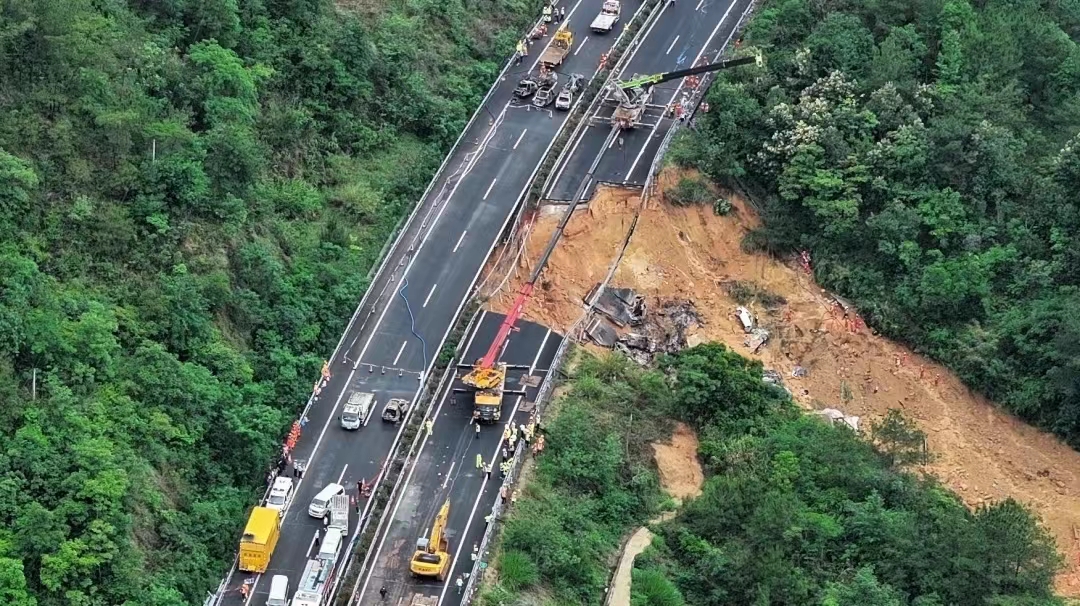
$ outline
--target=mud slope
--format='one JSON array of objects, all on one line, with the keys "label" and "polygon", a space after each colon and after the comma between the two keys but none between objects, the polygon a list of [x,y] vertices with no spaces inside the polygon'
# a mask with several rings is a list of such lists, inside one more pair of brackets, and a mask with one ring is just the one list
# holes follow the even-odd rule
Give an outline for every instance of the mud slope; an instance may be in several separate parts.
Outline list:
[{"label": "mud slope", "polygon": [[[743,236],[758,220],[741,200],[733,199],[734,211],[727,217],[714,217],[710,208],[678,208],[654,199],[644,211],[611,285],[637,288],[653,302],[659,298],[692,298],[706,323],[697,336],[726,343],[737,352],[761,359],[766,367],[779,371],[801,405],[816,409],[834,407],[871,421],[898,407],[929,434],[929,447],[938,459],[928,468],[972,506],[1012,496],[1030,505],[1041,515],[1067,557],[1065,572],[1058,578],[1057,590],[1067,596],[1080,596],[1080,576],[1077,565],[1080,549],[1073,530],[1080,526],[1080,455],[1049,435],[1012,418],[966,388],[945,369],[865,330],[852,331],[835,311],[831,299],[797,263],[784,264],[762,255],[745,254],[739,247]],[[639,204],[633,193],[603,188],[589,210],[576,213],[525,316],[563,331],[581,315],[581,297],[607,273]],[[758,298],[747,305],[774,338],[755,356],[743,345],[744,335],[734,315],[733,283],[781,296],[785,302],[766,309]],[[540,213],[523,257],[531,262],[540,254],[558,221],[558,214]],[[504,292],[514,293],[520,287],[522,271],[507,283]],[[674,182],[679,175],[664,173],[659,190]],[[495,309],[510,307],[511,296],[493,301]],[[804,378],[791,377],[797,364],[809,372]]]}]

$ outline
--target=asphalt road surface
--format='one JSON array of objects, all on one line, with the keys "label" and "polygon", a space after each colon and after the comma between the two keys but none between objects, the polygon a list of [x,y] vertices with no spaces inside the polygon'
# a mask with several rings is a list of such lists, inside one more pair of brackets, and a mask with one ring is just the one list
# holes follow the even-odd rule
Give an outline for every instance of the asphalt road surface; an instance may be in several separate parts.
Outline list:
[{"label": "asphalt road surface", "polygon": [[[512,333],[500,361],[525,367],[508,373],[508,390],[525,391],[525,396],[506,394],[503,403],[503,417],[497,425],[482,425],[478,435],[471,419],[471,395],[455,394],[452,387],[461,387],[457,377],[441,396],[437,404],[432,434],[424,438],[414,463],[410,468],[399,498],[392,506],[390,523],[385,533],[376,540],[377,552],[360,586],[357,604],[407,604],[415,593],[445,597],[443,604],[458,603],[454,580],[472,570],[472,546],[479,543],[485,528],[484,516],[490,512],[501,485],[499,467],[501,438],[505,423],[513,419],[516,425],[526,423],[540,385],[546,376],[562,337],[539,324],[519,322],[519,331]],[[452,561],[452,572],[443,583],[435,579],[413,577],[409,570],[409,563],[419,537],[428,535],[437,512],[449,498],[450,513],[446,534]],[[465,361],[482,357],[505,316],[486,312],[467,342]],[[477,454],[486,463],[494,462],[491,478],[476,466]],[[387,588],[386,601],[381,600],[379,589]]]},{"label": "asphalt road surface", "polygon": [[[622,78],[666,72],[692,67],[701,55],[710,59],[728,42],[751,0],[679,0],[664,6],[645,34],[631,50],[633,54],[622,73]],[[651,165],[665,136],[672,125],[673,119],[662,115],[662,110],[648,109],[639,128],[623,132],[604,154],[584,194],[586,200],[593,195],[596,182],[644,186]],[[555,170],[555,176],[545,195],[550,200],[570,200],[578,190],[593,159],[600,153],[611,128],[608,122],[612,112],[612,105],[601,109],[603,123],[583,128],[564,160]],[[682,79],[664,83],[654,88],[650,104],[664,106],[681,96]]]},{"label": "asphalt road surface", "polygon": [[[283,521],[281,536],[267,572],[258,576],[234,570],[220,604],[234,606],[245,603],[238,588],[246,580],[255,580],[248,604],[265,602],[271,575],[286,574],[295,588],[306,563],[316,530],[322,528],[321,521],[307,515],[307,506],[318,491],[328,483],[340,481],[354,497],[358,480],[376,478],[399,434],[400,427],[382,423],[377,417],[357,431],[342,430],[336,419],[343,401],[356,391],[376,394],[376,416],[391,397],[412,399],[473,286],[480,271],[567,115],[548,108],[542,110],[510,103],[518,80],[534,66],[551,36],[534,44],[522,65],[512,69],[497,84],[486,106],[491,115],[477,119],[421,204],[418,217],[388,256],[388,268],[371,287],[372,293],[343,338],[341,349],[331,363],[332,377],[310,410],[293,458],[307,463],[307,471],[299,482]],[[567,25],[575,35],[575,48],[557,72],[591,75],[618,32],[618,28],[603,45],[589,38],[588,26],[599,7],[579,0],[567,4]],[[357,517],[354,510],[351,521],[354,532]]]}]

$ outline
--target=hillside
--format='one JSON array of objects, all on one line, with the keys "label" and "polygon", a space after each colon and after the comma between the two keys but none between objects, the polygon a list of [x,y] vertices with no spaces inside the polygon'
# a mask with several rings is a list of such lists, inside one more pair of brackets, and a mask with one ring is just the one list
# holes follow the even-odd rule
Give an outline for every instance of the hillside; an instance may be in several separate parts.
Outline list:
[{"label": "hillside", "polygon": [[351,3],[339,8],[325,1],[227,0],[115,1],[49,0],[5,2],[0,12],[0,394],[3,399],[0,468],[0,601],[9,606],[111,605],[176,606],[199,603],[229,565],[246,508],[256,500],[284,430],[302,406],[321,365],[366,287],[366,276],[390,232],[417,198],[490,84],[536,6],[520,1]]},{"label": "hillside", "polygon": [[872,327],[951,367],[964,382],[1014,413],[1080,447],[1080,321],[1075,311],[1080,303],[1080,3],[1054,1],[1018,3],[1005,1],[923,0],[899,3],[780,0],[767,3],[747,29],[745,44],[766,50],[767,66],[724,72],[709,94],[710,111],[699,118],[697,132],[672,149],[674,161],[699,167],[724,184],[746,189],[762,209],[764,227],[747,238],[744,245],[783,256],[807,251],[818,283],[853,300]]}]

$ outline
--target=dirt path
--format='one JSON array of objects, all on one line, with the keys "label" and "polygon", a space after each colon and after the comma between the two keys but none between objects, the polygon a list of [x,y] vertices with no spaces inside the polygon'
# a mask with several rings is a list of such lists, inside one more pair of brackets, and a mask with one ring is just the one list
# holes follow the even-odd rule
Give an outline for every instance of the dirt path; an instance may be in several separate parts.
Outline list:
[{"label": "dirt path", "polygon": [[[660,478],[661,487],[678,502],[701,494],[704,480],[702,468],[697,458],[698,440],[693,431],[683,423],[677,423],[671,439],[669,443],[657,442],[652,444]],[[653,535],[647,527],[640,527],[629,539],[623,549],[612,585],[608,606],[630,606],[632,571],[635,558],[647,548],[651,542]],[[655,522],[660,522],[672,516],[670,512],[659,517]]]},{"label": "dirt path", "polygon": [[634,559],[648,547],[651,542],[653,535],[649,529],[641,526],[631,537],[624,547],[616,574],[613,580],[611,594],[608,602],[608,606],[629,606],[631,597],[631,581]]},{"label": "dirt path", "polygon": [[[944,368],[866,330],[852,332],[832,310],[831,299],[796,263],[785,264],[762,255],[744,253],[740,247],[743,235],[757,224],[757,218],[740,199],[733,198],[734,211],[728,217],[715,217],[709,208],[679,208],[653,201],[644,213],[611,285],[634,288],[648,296],[650,305],[661,299],[692,299],[706,324],[689,341],[719,341],[779,372],[799,403],[807,409],[837,408],[871,422],[895,407],[920,424],[937,459],[928,469],[972,506],[1012,497],[1030,505],[1056,537],[1059,549],[1066,555],[1066,568],[1056,581],[1056,589],[1065,596],[1080,597],[1080,546],[1073,532],[1080,527],[1080,455],[1052,436],[1020,422],[964,386]],[[581,298],[602,278],[628,229],[637,201],[633,192],[602,188],[588,209],[575,215],[526,311],[526,317],[563,331],[581,315]],[[733,314],[739,287],[766,291],[783,298],[783,303],[767,309],[759,299],[746,304],[774,338],[755,356],[742,344],[745,336]],[[540,215],[523,258],[536,259],[558,220],[558,215]],[[660,179],[660,191],[676,182],[679,175],[667,171]],[[497,311],[510,306],[511,295],[492,302]],[[510,281],[505,291],[514,294],[521,285],[519,277]],[[792,377],[796,365],[807,370],[807,377]]]}]

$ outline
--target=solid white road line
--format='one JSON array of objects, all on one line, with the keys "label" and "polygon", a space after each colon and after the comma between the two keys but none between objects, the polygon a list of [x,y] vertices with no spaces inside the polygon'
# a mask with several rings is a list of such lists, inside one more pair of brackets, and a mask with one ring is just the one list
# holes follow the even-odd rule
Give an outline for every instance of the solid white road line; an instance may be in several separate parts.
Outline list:
[{"label": "solid white road line", "polygon": [[497,178],[493,178],[492,182],[491,183],[487,189],[482,199],[485,200],[487,199],[491,191],[497,180]]},{"label": "solid white road line", "polygon": [[341,485],[347,469],[348,465],[347,463],[343,468],[339,476],[337,483]]},{"label": "solid white road line", "polygon": [[700,10],[703,5],[705,1],[706,0],[700,0],[696,7],[695,7],[694,11],[696,11]]},{"label": "solid white road line", "polygon": [[508,337],[504,342],[503,346],[500,352],[499,356],[500,360],[503,354],[504,354],[507,348],[510,341]]},{"label": "solid white road line", "polygon": [[[659,118],[650,131],[648,136],[641,149],[635,158],[625,176],[628,181],[631,177],[635,169],[645,152],[658,127],[664,120],[667,113],[665,105],[664,114]],[[736,4],[733,2],[724,14],[695,58],[693,65],[697,65],[701,58],[705,53],[720,28],[727,18]],[[673,96],[667,105],[678,99],[686,80],[681,80]]]},{"label": "solid white road line", "polygon": [[444,481],[442,485],[442,489],[446,489],[447,486],[452,476],[453,469],[456,464],[456,460],[453,460],[446,474]]},{"label": "solid white road line", "polygon": [[437,286],[437,284],[433,284],[429,293],[425,299],[423,303],[422,308],[426,308],[426,307],[432,296]]},{"label": "solid white road line", "polygon": [[528,129],[524,129],[519,137],[515,143],[513,147],[513,149],[517,149],[520,143],[527,132]]},{"label": "solid white road line", "polygon": [[552,331],[548,329],[537,351],[536,357],[535,357],[530,366],[530,375],[531,375],[536,366],[541,355],[543,351],[547,341]]},{"label": "solid white road line", "polygon": [[669,47],[669,48],[665,54],[670,54],[670,53],[674,47],[680,37],[681,36],[677,35]]},{"label": "solid white road line", "polygon": [[392,365],[396,366],[404,350],[407,345],[408,341],[402,342],[402,344],[394,359]]},{"label": "solid white road line", "polygon": [[[442,205],[439,212],[434,218],[428,231],[411,257],[399,279],[403,281],[420,255],[421,251],[434,231],[437,224],[450,204],[457,189],[467,176],[486,148],[487,143],[494,135],[496,128],[501,124],[502,120],[509,108],[509,103],[502,110],[487,133],[478,153],[473,157],[471,162],[451,190],[445,201]],[[363,359],[366,352],[372,343],[382,321],[392,306],[388,300],[377,320],[372,331],[361,350],[357,356],[357,365]]]},{"label": "solid white road line", "polygon": [[[471,525],[483,495],[488,480],[486,474],[478,493],[464,530],[460,536],[467,537]],[[451,563],[450,572],[444,584],[438,603],[442,603],[453,579],[452,573],[456,566],[457,560],[462,550],[460,542]],[[551,333],[549,328],[529,369],[529,375],[533,374],[540,356]],[[524,397],[518,396],[508,419],[512,426],[517,411]],[[498,458],[502,445],[502,440],[499,440],[491,457],[492,466],[494,467],[494,461]]]},{"label": "solid white road line", "polygon": [[486,309],[481,312],[481,315],[476,324],[476,328],[473,332],[465,346],[462,350],[462,355],[467,356],[470,348],[478,330],[486,316],[487,311]]},{"label": "solid white road line", "polygon": [[461,244],[467,232],[467,230],[463,231],[456,244],[452,252],[457,252],[457,251]]},{"label": "solid white road line", "polygon": [[578,46],[578,47],[573,53],[574,57],[575,55],[576,57],[590,37],[586,36],[581,42]]},{"label": "solid white road line", "polygon": [[[396,502],[390,516],[390,520],[396,519],[398,510],[405,498],[409,484],[416,469],[416,464],[410,464],[408,473],[402,485]],[[429,418],[437,419],[446,400],[452,396],[452,386],[458,375],[456,370],[447,390],[440,400],[438,406]],[[360,604],[370,581],[375,568],[373,564],[369,568],[362,587],[356,594],[356,603]],[[389,525],[383,533],[372,561],[377,562],[387,539],[390,534]],[[413,461],[418,461],[430,437],[425,435],[422,439],[420,446]],[[481,317],[486,313],[485,309]]]}]

